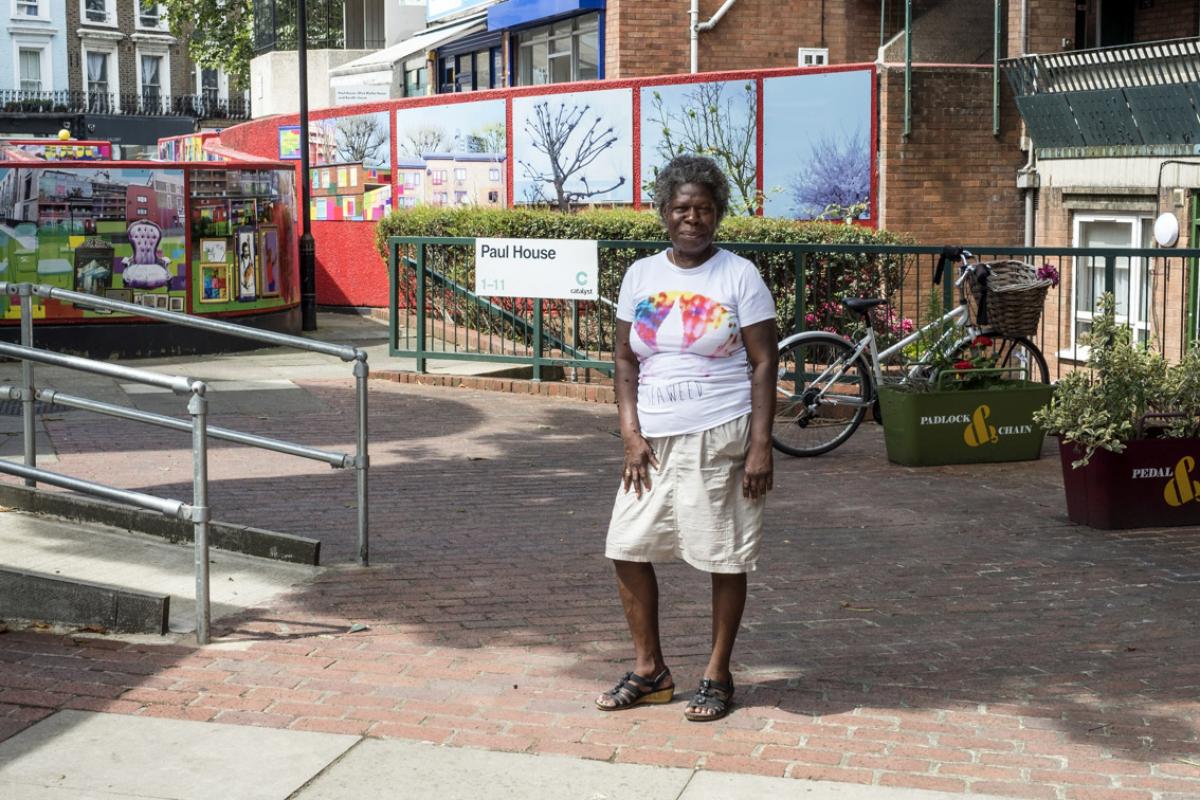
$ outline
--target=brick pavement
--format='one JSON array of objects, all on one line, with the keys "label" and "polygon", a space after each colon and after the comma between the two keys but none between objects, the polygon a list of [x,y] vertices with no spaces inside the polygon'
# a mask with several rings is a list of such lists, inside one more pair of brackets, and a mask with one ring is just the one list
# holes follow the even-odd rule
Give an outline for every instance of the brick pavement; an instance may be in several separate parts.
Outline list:
[{"label": "brick pavement", "polygon": [[[865,427],[846,447],[815,460],[780,459],[761,566],[754,575],[735,667],[740,703],[732,717],[709,725],[683,721],[683,696],[670,705],[602,715],[590,701],[626,669],[629,647],[602,539],[620,458],[613,407],[566,400],[378,382],[372,382],[372,568],[354,567],[353,475],[290,458],[218,445],[212,459],[212,502],[219,518],[318,536],[333,567],[277,604],[218,624],[214,646],[152,645],[24,631],[0,635],[0,740],[61,707],[424,740],[464,747],[565,754],[584,758],[1019,797],[1071,800],[1172,800],[1200,797],[1200,670],[1195,663],[1200,553],[1195,530],[1100,532],[1067,524],[1056,457],[1029,464],[910,469],[887,465],[878,429]],[[65,472],[187,498],[190,461],[185,438],[69,412],[46,422]],[[683,565],[661,567],[666,656],[684,691],[699,678],[708,638],[707,582]],[[293,437],[323,447],[350,448],[353,395],[348,381],[305,384],[326,409],[297,420],[271,415],[217,417],[216,424]]]}]

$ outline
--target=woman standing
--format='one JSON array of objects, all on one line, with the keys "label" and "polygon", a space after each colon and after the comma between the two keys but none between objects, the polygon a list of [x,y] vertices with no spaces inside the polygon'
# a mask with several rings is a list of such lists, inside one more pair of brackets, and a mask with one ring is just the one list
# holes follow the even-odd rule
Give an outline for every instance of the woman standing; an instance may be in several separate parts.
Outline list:
[{"label": "woman standing", "polygon": [[632,264],[622,282],[617,309],[616,386],[624,451],[623,471],[607,538],[606,555],[614,561],[619,591],[635,648],[635,665],[613,689],[597,697],[596,706],[607,711],[672,700],[675,685],[664,659],[659,635],[658,588],[653,562],[677,557],[712,576],[712,652],[700,683],[684,714],[691,721],[711,721],[727,715],[735,691],[729,662],[746,599],[747,573],[756,567],[765,495],[773,486],[771,435],[777,376],[777,342],[774,301],[754,264],[712,244],[718,225],[728,209],[729,187],[726,177],[712,159],[679,155],[658,174],[654,199],[672,248]]}]

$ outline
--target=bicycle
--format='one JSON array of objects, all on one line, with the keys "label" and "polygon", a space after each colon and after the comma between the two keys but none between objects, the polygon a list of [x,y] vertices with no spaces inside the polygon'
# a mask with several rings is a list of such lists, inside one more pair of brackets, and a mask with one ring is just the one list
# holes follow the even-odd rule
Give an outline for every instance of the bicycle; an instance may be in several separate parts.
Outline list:
[{"label": "bicycle", "polygon": [[867,332],[855,342],[828,331],[806,331],[786,337],[779,344],[778,400],[772,439],[775,448],[792,456],[814,456],[829,452],[848,440],[860,424],[868,408],[877,407],[877,388],[884,380],[881,364],[922,339],[932,340],[919,358],[906,364],[898,383],[935,379],[930,362],[936,353],[960,359],[970,350],[987,355],[997,367],[1024,370],[1031,380],[1049,383],[1049,370],[1042,352],[1025,336],[1010,336],[972,322],[963,284],[974,270],[988,270],[987,264],[974,261],[971,252],[947,247],[939,261],[934,280],[939,284],[945,262],[957,256],[960,273],[954,284],[960,291],[959,305],[885,349],[878,350],[871,318],[871,310],[888,302],[880,298],[843,298],[842,305],[863,318]]}]

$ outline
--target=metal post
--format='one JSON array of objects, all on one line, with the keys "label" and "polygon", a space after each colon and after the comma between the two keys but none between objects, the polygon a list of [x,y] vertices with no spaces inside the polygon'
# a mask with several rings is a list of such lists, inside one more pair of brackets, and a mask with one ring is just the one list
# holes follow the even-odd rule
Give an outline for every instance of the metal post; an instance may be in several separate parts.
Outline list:
[{"label": "metal post", "polygon": [[[34,405],[35,394],[33,362],[28,359],[22,359],[22,411],[24,464],[29,467],[36,467],[36,432],[34,416]],[[33,319],[31,286],[27,282],[18,286],[21,319],[20,324],[20,339],[22,347],[33,348]],[[37,482],[28,477],[24,482],[27,487],[35,487]]]},{"label": "metal post", "polygon": [[392,241],[389,245],[389,294],[388,321],[389,355],[394,355],[399,346],[398,337],[398,312],[399,280],[398,257],[399,244]]},{"label": "metal post", "polygon": [[1110,254],[1104,256],[1105,280],[1105,293],[1114,293],[1114,301],[1115,301],[1116,265],[1115,263],[1116,257]]},{"label": "metal post", "polygon": [[302,230],[300,242],[300,265],[302,330],[307,331],[316,331],[315,244],[311,231],[311,179],[309,159],[309,134],[307,68],[307,41],[306,0],[297,0],[297,28],[300,136],[301,140],[301,207]]},{"label": "metal post", "polygon": [[354,363],[353,370],[356,380],[357,418],[357,440],[356,463],[357,485],[358,549],[358,559],[361,566],[369,566],[368,519],[368,468],[369,464],[368,445],[368,382],[369,372],[365,354]]},{"label": "metal post", "polygon": [[422,242],[417,246],[416,273],[416,311],[417,315],[416,348],[417,352],[416,363],[416,372],[421,373],[426,373],[426,336],[425,279],[426,275],[425,260],[426,243]]},{"label": "metal post", "polygon": [[993,74],[992,78],[993,84],[993,136],[998,136],[1000,132],[1000,102],[999,63],[1000,57],[999,53],[1001,42],[1000,34],[1001,30],[1001,0],[995,0],[994,7],[993,58]]},{"label": "metal post", "polygon": [[207,400],[204,395],[205,385],[198,383],[193,385],[193,393],[188,404],[188,411],[192,418],[193,482],[193,501],[192,518],[194,529],[195,595],[196,635],[199,646],[209,644],[211,615],[209,585],[209,544],[208,539],[210,514],[208,506],[207,445]]},{"label": "metal post", "polygon": [[536,298],[534,307],[535,313],[533,337],[534,361],[533,360],[532,381],[542,381],[542,360],[544,344],[543,339],[543,298]]},{"label": "metal post", "polygon": [[911,95],[912,73],[912,0],[905,0],[905,78],[903,138],[907,139],[911,133]]},{"label": "metal post", "polygon": [[880,19],[880,26],[879,47],[882,48],[885,42],[885,24],[887,3],[886,0],[881,0]]},{"label": "metal post", "polygon": [[794,251],[795,293],[795,311],[794,332],[802,332],[806,327],[806,290],[805,279],[807,255],[804,251]]}]

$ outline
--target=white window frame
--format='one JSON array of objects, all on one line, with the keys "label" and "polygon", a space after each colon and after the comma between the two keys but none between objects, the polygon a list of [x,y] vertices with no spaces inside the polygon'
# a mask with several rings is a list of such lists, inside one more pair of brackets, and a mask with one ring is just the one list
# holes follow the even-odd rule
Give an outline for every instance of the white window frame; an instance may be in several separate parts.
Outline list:
[{"label": "white window frame", "polygon": [[135,49],[134,64],[136,77],[137,91],[139,99],[143,96],[142,73],[142,56],[148,56],[161,58],[159,89],[159,97],[172,97],[171,86],[170,58],[167,48],[148,47],[140,46]]},{"label": "white window frame", "polygon": [[141,31],[167,31],[166,8],[160,4],[156,4],[158,9],[158,24],[154,26],[145,26],[142,22],[142,13],[140,0],[134,0],[135,28]]},{"label": "white window frame", "polygon": [[[1083,247],[1081,236],[1083,224],[1099,222],[1126,224],[1131,228],[1131,248],[1138,249],[1152,246],[1143,236],[1153,221],[1148,214],[1133,211],[1121,213],[1085,212],[1074,214],[1072,222],[1072,243],[1075,248]],[[1147,260],[1140,257],[1128,257],[1129,286],[1128,306],[1129,316],[1117,314],[1116,321],[1121,324],[1128,324],[1133,328],[1135,343],[1150,335],[1150,319],[1140,319],[1138,313],[1144,305],[1149,309],[1148,300],[1142,297],[1146,280]],[[1085,289],[1090,292],[1092,284],[1084,279],[1085,272],[1081,263],[1082,258],[1073,259],[1071,282],[1071,346],[1058,354],[1062,358],[1086,360],[1090,352],[1089,346],[1079,343],[1078,322],[1090,323],[1094,318],[1094,313],[1080,309],[1083,299],[1080,294]],[[1104,269],[1102,262],[1095,268]]]},{"label": "white window frame", "polygon": [[[217,96],[218,102],[227,102],[229,99],[229,86],[228,77],[222,68],[217,67]],[[203,96],[203,67],[196,65],[194,69],[194,75],[195,95],[199,96]]]},{"label": "white window frame", "polygon": [[88,53],[104,54],[108,60],[109,93],[114,101],[114,106],[109,113],[119,112],[120,93],[119,58],[116,41],[85,40],[81,45],[82,85],[86,103],[90,108],[90,94],[87,67],[87,57]]},{"label": "white window frame", "polygon": [[79,0],[80,18],[81,24],[92,26],[100,26],[114,28],[118,27],[117,10],[116,0],[104,0],[105,8],[105,19],[101,21],[90,19],[87,14],[87,0]]},{"label": "white window frame", "polygon": [[53,90],[53,75],[49,42],[20,39],[13,39],[14,87],[21,90],[20,54],[22,50],[40,50],[41,91],[45,92]]},{"label": "white window frame", "polygon": [[[13,0],[12,9],[12,18],[14,21],[27,20],[50,20],[49,8],[50,0]],[[29,15],[21,12],[19,7],[32,5],[37,7],[38,13],[34,15]]]},{"label": "white window frame", "polygon": [[799,67],[823,66],[829,63],[829,48],[819,48],[799,47],[797,56],[798,60],[797,62]]}]

